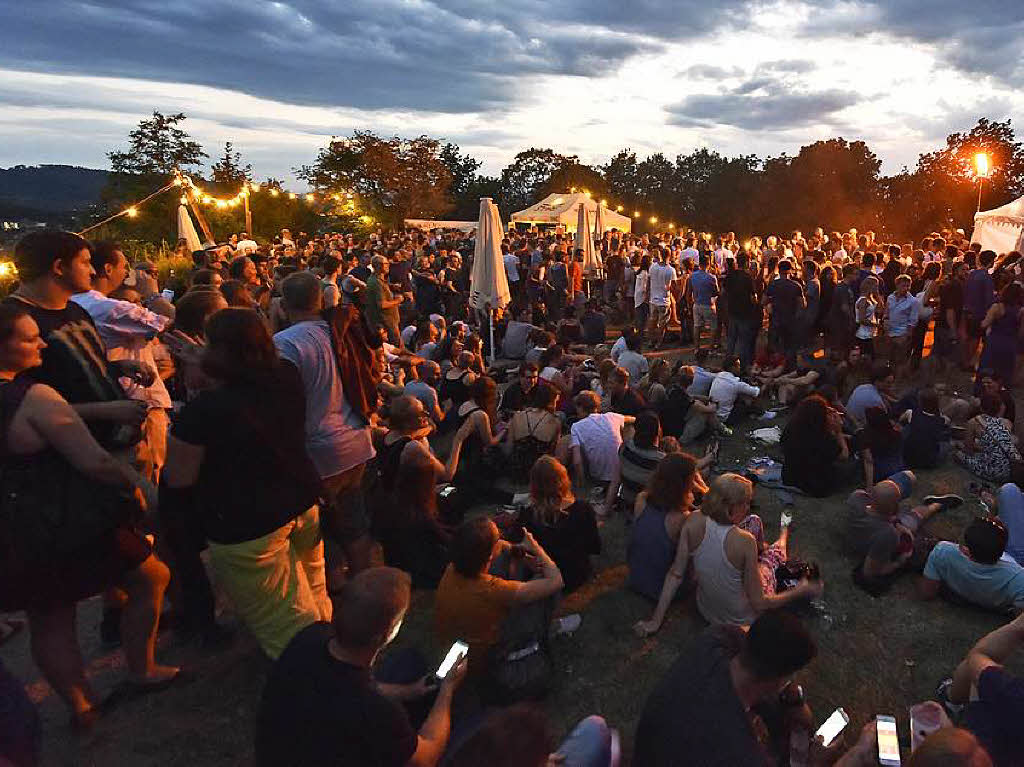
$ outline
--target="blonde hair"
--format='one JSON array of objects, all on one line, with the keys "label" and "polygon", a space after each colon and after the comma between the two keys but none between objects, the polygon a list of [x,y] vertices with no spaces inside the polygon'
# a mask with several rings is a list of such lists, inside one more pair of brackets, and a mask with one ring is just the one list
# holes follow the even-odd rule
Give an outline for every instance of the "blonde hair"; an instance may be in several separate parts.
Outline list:
[{"label": "blonde hair", "polygon": [[731,514],[734,506],[748,502],[752,496],[752,483],[747,479],[735,473],[726,473],[721,475],[713,481],[701,504],[700,510],[703,515],[720,524],[729,525],[734,523]]},{"label": "blonde hair", "polygon": [[537,459],[530,472],[530,495],[532,510],[544,525],[554,526],[562,515],[564,501],[574,498],[568,473],[563,465],[551,456],[545,455]]}]

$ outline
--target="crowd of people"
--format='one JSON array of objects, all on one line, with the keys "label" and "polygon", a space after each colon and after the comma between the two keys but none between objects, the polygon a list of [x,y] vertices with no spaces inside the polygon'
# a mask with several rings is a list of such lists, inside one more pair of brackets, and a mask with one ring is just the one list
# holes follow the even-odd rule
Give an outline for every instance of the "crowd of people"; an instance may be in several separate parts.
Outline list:
[{"label": "crowd of people", "polygon": [[[626,587],[650,602],[650,617],[633,626],[638,637],[651,637],[688,596],[707,625],[650,692],[633,737],[632,764],[876,764],[874,721],[845,747],[814,738],[815,719],[791,676],[812,664],[817,646],[801,616],[822,598],[827,575],[790,553],[800,525],[790,501],[773,543],[752,505],[757,482],[815,498],[849,493],[846,537],[856,585],[879,596],[907,573],[917,573],[921,598],[942,597],[1009,616],[1024,611],[1024,465],[1015,431],[1014,389],[1022,326],[1021,254],[985,251],[957,232],[934,233],[917,244],[887,244],[856,230],[738,241],[735,235],[606,233],[597,240],[603,271],[583,277],[583,254],[565,232],[510,229],[501,246],[510,305],[482,313],[469,304],[474,235],[448,230],[281,236],[261,245],[244,233],[196,252],[186,287],[162,292],[154,263],[129,263],[120,244],[47,229],[24,236],[14,250],[20,284],[0,305],[0,484],[0,610],[26,613],[34,662],[83,730],[113,707],[173,686],[183,674],[155,657],[161,627],[212,653],[235,641],[235,627],[216,611],[218,592],[272,664],[254,726],[256,763],[386,765],[617,765],[620,733],[596,711],[559,742],[535,704],[557,680],[560,636],[575,632],[587,616],[558,609],[563,598],[592,580],[608,524],[627,529]],[[914,751],[910,765],[1018,764],[1024,761],[1024,740],[1016,726],[1024,684],[1002,666],[1024,642],[1024,618],[1017,618],[980,641],[942,689],[943,719]],[[926,496],[912,506],[916,475],[954,461],[977,478],[968,488],[987,512],[969,522],[960,541],[938,541],[923,530],[929,518],[965,501],[961,495]],[[77,635],[76,603],[102,593],[101,639],[124,652],[128,677],[102,702],[87,681]],[[777,476],[719,468],[720,441],[767,413],[784,420]],[[401,628],[414,588],[431,590],[436,641],[467,650],[440,675],[420,650],[388,650]],[[0,673],[7,760],[31,764],[37,752],[38,724],[18,684]]]}]

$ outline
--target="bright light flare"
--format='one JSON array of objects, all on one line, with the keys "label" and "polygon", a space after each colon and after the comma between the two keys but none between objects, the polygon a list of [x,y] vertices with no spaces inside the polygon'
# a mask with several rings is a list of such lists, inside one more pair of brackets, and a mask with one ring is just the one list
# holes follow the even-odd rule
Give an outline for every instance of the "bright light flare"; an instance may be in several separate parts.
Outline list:
[{"label": "bright light flare", "polygon": [[980,152],[975,155],[974,159],[975,169],[978,176],[983,178],[988,177],[991,169],[990,166],[990,160],[988,154],[983,152]]}]

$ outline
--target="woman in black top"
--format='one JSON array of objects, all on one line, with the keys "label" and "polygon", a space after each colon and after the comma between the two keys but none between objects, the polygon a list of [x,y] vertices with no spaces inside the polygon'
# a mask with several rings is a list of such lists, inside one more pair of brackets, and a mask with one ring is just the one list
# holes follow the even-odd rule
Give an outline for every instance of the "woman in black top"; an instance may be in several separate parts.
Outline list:
[{"label": "woman in black top", "polygon": [[475,378],[469,389],[470,398],[451,413],[452,426],[456,433],[456,443],[465,438],[453,483],[464,493],[464,503],[470,505],[483,502],[509,503],[512,495],[494,486],[495,469],[487,464],[492,455],[491,450],[503,438],[503,433],[497,430],[498,422],[496,413],[497,401],[497,385],[488,375]]},{"label": "woman in black top", "polygon": [[332,610],[326,587],[322,539],[316,502],[320,491],[319,477],[305,450],[305,401],[302,381],[295,367],[278,359],[269,332],[255,311],[232,307],[211,316],[206,327],[207,346],[202,360],[203,371],[217,384],[188,403],[175,420],[164,471],[165,483],[173,489],[194,489],[194,505],[210,542],[210,560],[221,584],[269,657],[277,658],[294,634],[312,622],[331,619]]},{"label": "woman in black top", "polygon": [[842,418],[820,395],[811,395],[800,401],[784,431],[781,440],[784,457],[782,477],[785,484],[796,486],[813,497],[826,497],[836,489],[840,476],[836,463],[849,458],[849,449],[841,428]]},{"label": "woman in black top", "polygon": [[552,456],[541,456],[530,472],[530,506],[521,513],[520,521],[531,533],[556,563],[563,576],[565,593],[572,592],[592,577],[593,569],[590,557],[601,553],[601,543],[594,510],[588,502],[575,500],[568,474],[564,466]]}]

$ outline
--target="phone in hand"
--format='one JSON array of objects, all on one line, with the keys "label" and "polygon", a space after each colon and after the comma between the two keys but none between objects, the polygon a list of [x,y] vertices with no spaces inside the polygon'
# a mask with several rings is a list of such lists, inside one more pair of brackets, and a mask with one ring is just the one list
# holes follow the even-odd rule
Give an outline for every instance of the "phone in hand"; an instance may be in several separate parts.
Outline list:
[{"label": "phone in hand", "polygon": [[849,723],[849,717],[842,707],[838,707],[821,726],[816,732],[816,736],[821,738],[823,746],[827,748],[834,742],[837,737]]},{"label": "phone in hand", "polygon": [[468,654],[469,646],[461,640],[456,640],[453,644],[442,662],[435,673],[438,680],[443,680],[456,664],[460,660]]},{"label": "phone in hand", "polygon": [[876,715],[877,746],[879,763],[884,767],[898,767],[901,763],[897,727],[895,717],[888,715]]}]

